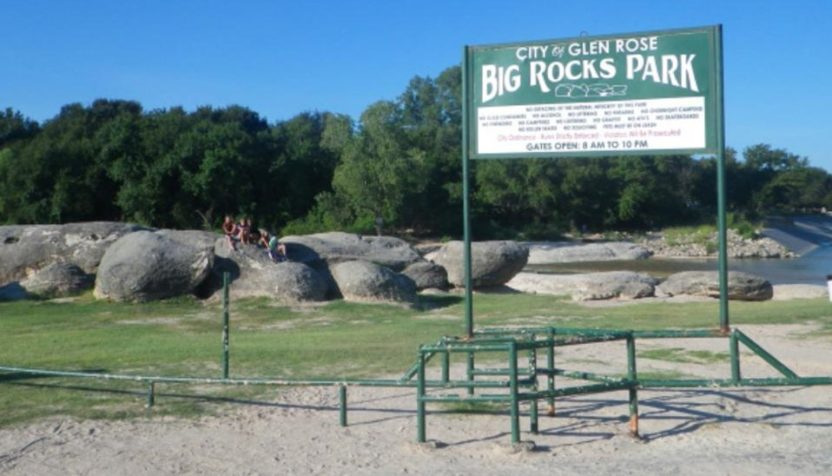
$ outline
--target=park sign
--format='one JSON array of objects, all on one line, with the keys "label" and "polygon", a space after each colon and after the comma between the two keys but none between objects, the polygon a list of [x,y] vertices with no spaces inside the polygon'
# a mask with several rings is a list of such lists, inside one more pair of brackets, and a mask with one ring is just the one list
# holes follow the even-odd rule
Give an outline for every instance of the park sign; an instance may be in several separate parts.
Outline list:
[{"label": "park sign", "polygon": [[466,47],[464,60],[466,123],[468,157],[473,159],[575,156],[611,156],[629,154],[718,154],[722,143],[721,27],[698,28],[602,36],[585,36],[565,39]]}]

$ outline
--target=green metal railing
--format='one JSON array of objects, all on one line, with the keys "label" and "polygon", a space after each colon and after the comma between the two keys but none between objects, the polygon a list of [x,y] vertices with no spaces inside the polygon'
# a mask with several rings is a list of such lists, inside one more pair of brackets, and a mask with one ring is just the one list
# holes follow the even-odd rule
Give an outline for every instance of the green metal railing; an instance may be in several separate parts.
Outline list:
[{"label": "green metal railing", "polygon": [[[399,387],[416,389],[417,417],[417,441],[426,442],[427,403],[502,403],[508,405],[512,443],[520,443],[521,404],[529,407],[530,433],[537,433],[539,426],[539,400],[548,403],[547,415],[554,416],[557,397],[628,390],[630,432],[638,436],[638,393],[639,389],[666,388],[832,385],[832,377],[802,377],[738,329],[637,330],[543,327],[481,329],[461,337],[445,336],[430,344],[420,346],[416,360],[399,379],[293,379],[258,377],[230,377],[228,281],[224,276],[220,377],[140,375],[29,368],[14,366],[0,366],[0,372],[22,375],[139,382],[146,385],[148,409],[156,404],[158,384],[217,385],[317,386],[338,388],[339,422],[344,427],[348,422],[348,387]],[[637,339],[681,339],[728,338],[730,362],[730,376],[714,379],[651,379],[639,377],[636,348]],[[556,367],[556,349],[565,347],[622,341],[626,344],[626,376],[608,374]],[[744,378],[741,371],[740,350],[742,344],[782,376],[765,378]],[[457,379],[451,378],[451,359],[454,354],[465,355],[465,375]],[[438,378],[427,379],[428,366],[438,356]],[[556,386],[558,377],[587,383],[569,386]],[[462,394],[440,395],[428,389],[460,389]],[[495,356],[505,358],[505,366],[482,366],[484,362],[493,362]],[[519,364],[523,352],[526,358],[523,367]],[[490,360],[482,354],[492,354]]]},{"label": "green metal railing", "polygon": [[[474,403],[485,402],[509,404],[512,443],[520,443],[519,404],[529,402],[530,433],[538,432],[538,400],[548,401],[548,415],[555,415],[555,399],[559,397],[628,390],[629,428],[634,437],[639,435],[638,390],[658,388],[796,386],[832,385],[832,377],[801,377],[738,329],[658,330],[638,331],[632,330],[537,327],[533,328],[496,328],[477,330],[471,339],[442,338],[437,344],[421,346],[417,372],[419,376],[417,388],[417,441],[426,442],[426,403]],[[731,375],[725,378],[707,379],[643,379],[638,376],[636,345],[638,339],[680,339],[699,338],[728,338]],[[470,396],[429,394],[425,374],[428,360],[426,356],[437,353],[461,353],[472,355],[484,352],[503,353],[507,359],[507,367],[473,370],[471,376],[507,376],[509,380],[497,382],[508,392],[500,394]],[[598,343],[614,341],[625,341],[627,369],[625,377],[555,367],[555,351],[557,347]],[[783,377],[763,378],[745,378],[741,376],[739,347],[741,343],[779,373]],[[556,375],[590,383],[557,388],[555,384]],[[525,370],[518,367],[518,352],[528,352],[529,364]],[[447,379],[443,370],[443,380],[435,383],[447,388],[470,380],[442,382]],[[545,366],[538,368],[538,349],[545,350]],[[487,381],[476,380],[471,389],[482,388]],[[539,385],[538,377],[545,377],[545,385]]]}]

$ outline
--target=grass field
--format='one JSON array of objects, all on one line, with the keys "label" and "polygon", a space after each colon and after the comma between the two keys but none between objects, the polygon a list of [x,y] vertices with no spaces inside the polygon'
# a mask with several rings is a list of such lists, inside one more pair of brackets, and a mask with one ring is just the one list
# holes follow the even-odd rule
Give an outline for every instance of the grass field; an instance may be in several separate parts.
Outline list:
[{"label": "grass field", "polygon": [[[95,301],[91,296],[83,296],[70,302],[26,301],[0,303],[0,365],[69,370],[91,370],[114,373],[219,377],[221,372],[221,305],[187,298],[142,304],[120,304]],[[336,301],[321,305],[281,306],[266,300],[241,300],[231,305],[231,377],[374,377],[399,375],[413,362],[419,344],[433,342],[442,335],[459,335],[464,332],[463,303],[460,295],[423,296],[419,309]],[[556,297],[519,294],[477,294],[473,302],[477,327],[511,324],[633,329],[715,327],[717,323],[717,302],[677,304],[655,303],[596,308],[582,306]],[[67,414],[83,418],[121,418],[143,416],[145,391],[142,384],[51,378],[35,378],[0,374],[0,426],[29,421],[50,415]],[[224,401],[266,398],[275,388],[160,385],[160,398],[152,413],[184,415],[221,411]],[[826,300],[816,300],[731,304],[732,325],[815,321],[823,326],[819,338],[832,338],[832,307]],[[673,351],[650,358],[709,360],[725,356],[695,355]]]}]

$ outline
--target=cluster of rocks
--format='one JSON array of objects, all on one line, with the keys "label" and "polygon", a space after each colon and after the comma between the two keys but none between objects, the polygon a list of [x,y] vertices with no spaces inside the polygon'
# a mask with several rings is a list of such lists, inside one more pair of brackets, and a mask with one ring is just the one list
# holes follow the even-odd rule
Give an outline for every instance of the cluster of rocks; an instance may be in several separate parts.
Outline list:
[{"label": "cluster of rocks", "polygon": [[543,264],[577,262],[586,262],[620,260],[632,260],[647,259],[653,254],[651,250],[643,246],[629,242],[578,243],[571,241],[561,241],[559,242],[525,242],[526,247],[530,250],[528,264]]},{"label": "cluster of rocks", "polygon": [[[718,272],[700,271],[690,271],[673,274],[662,282],[646,274],[627,271],[589,273],[565,275],[524,272],[520,273],[507,283],[508,287],[529,293],[569,296],[574,301],[587,301],[617,298],[626,299],[636,299],[648,297],[695,296],[719,298]],[[741,272],[728,272],[728,296],[730,300],[759,301],[771,299],[774,291],[771,283],[761,277]]]},{"label": "cluster of rocks", "polygon": [[[31,297],[59,297],[94,288],[94,297],[117,301],[147,301],[188,294],[209,298],[219,295],[226,272],[231,279],[231,297],[266,297],[285,302],[316,301],[341,298],[354,301],[415,303],[418,290],[463,285],[462,242],[450,242],[435,251],[435,261],[428,261],[405,241],[390,237],[372,237],[336,232],[283,238],[290,261],[273,263],[263,250],[253,245],[239,245],[236,250],[229,249],[224,237],[216,233],[193,230],[162,230],[121,223],[97,222],[60,225],[0,226],[0,299],[17,299]],[[472,248],[472,279],[475,287],[502,286],[526,265],[528,254],[526,247],[511,241],[476,242]]]},{"label": "cluster of rocks", "polygon": [[[104,222],[59,225],[0,226],[0,299],[49,298],[75,294],[93,288],[96,298],[118,301],[148,301],[189,294],[208,299],[218,297],[226,274],[230,277],[232,298],[265,297],[284,302],[320,301],[334,299],[368,302],[416,303],[418,291],[464,286],[463,242],[455,241],[417,249],[401,239],[334,232],[283,238],[290,261],[273,263],[263,250],[253,245],[241,245],[231,251],[222,235],[207,231],[154,229],[131,224]],[[645,259],[661,252],[642,243],[616,242],[601,243],[488,241],[472,243],[472,285],[477,290],[505,286],[521,292],[569,296],[580,301],[617,298],[634,299],[656,296],[719,296],[717,272],[679,272],[660,282],[647,274],[623,271],[563,275],[523,272],[527,264]],[[767,280],[745,273],[729,272],[729,299],[761,300],[772,299],[773,287]],[[744,256],[757,256],[740,247],[736,248]],[[729,235],[738,244],[742,238]],[[770,245],[758,243],[758,250]]]},{"label": "cluster of rocks", "polygon": [[[685,238],[677,238],[670,240],[664,235],[659,233],[651,233],[637,243],[656,257],[682,258],[689,257],[711,257],[716,256],[718,252],[717,237],[715,232],[704,242],[693,237]],[[737,259],[748,258],[793,258],[794,254],[778,242],[766,237],[752,239],[744,238],[732,229],[726,231],[727,239],[727,251],[729,258]]]},{"label": "cluster of rocks", "polygon": [[[549,274],[530,272],[520,272],[506,285],[521,292],[568,296],[577,301],[586,301],[616,298],[633,299],[648,297],[696,296],[719,297],[718,273],[701,271],[680,272],[672,275],[662,282],[646,274],[627,271],[614,271],[576,274]],[[672,247],[678,254],[669,254],[666,248],[645,246],[645,243],[617,242],[583,243],[571,242],[530,242],[526,244],[529,249],[529,263],[535,265],[648,259],[655,255],[680,257],[682,253],[689,252],[685,257],[697,256],[698,251],[677,247]],[[730,272],[728,279],[728,299],[754,301],[772,299],[773,287],[766,279],[746,273]],[[752,246],[756,253],[773,243],[772,250],[784,251],[783,247],[769,239],[760,240],[754,245],[750,245],[732,231],[729,235],[729,243],[733,243],[734,254],[742,253],[746,257],[752,257],[751,250],[737,245]],[[663,238],[656,236],[651,242],[667,243]],[[702,256],[708,256],[703,245]]]},{"label": "cluster of rocks", "polygon": [[616,298],[635,299],[654,296],[657,280],[646,274],[626,271],[605,272],[576,274],[546,274],[527,272],[520,273],[506,284],[511,288],[526,293],[568,296],[577,301],[599,300]]}]

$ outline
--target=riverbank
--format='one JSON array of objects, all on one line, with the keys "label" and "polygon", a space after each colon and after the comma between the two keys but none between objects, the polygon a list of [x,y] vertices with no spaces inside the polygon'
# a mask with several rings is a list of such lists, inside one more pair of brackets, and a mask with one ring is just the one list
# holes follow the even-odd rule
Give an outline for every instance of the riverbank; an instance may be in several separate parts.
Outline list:
[{"label": "riverbank", "polygon": [[[664,258],[705,258],[718,256],[718,240],[717,231],[705,233],[676,234],[664,233],[649,233],[643,238],[634,242],[650,251],[653,256]],[[749,259],[760,258],[764,259],[793,258],[798,255],[770,237],[745,238],[734,230],[730,229],[726,231],[727,241],[727,254],[730,259]]]},{"label": "riverbank", "polygon": [[[715,271],[718,266],[717,247],[714,232],[703,227],[698,233],[693,227],[680,234],[679,229],[640,236],[617,234],[614,241],[607,241],[605,235],[589,235],[580,240],[543,243],[539,242],[527,243],[530,248],[530,258],[526,271],[542,273],[575,274],[622,271],[645,273],[659,280],[682,271]],[[775,285],[789,284],[826,285],[826,276],[832,272],[832,218],[824,216],[810,216],[779,220],[780,225],[773,224],[762,229],[762,238],[752,240],[741,238],[734,230],[729,230],[729,269],[761,276]],[[774,229],[786,243],[789,237],[799,237],[800,254],[794,252],[767,235],[772,235]]]},{"label": "riverbank", "polygon": [[[639,260],[651,258],[664,258],[671,259],[688,258],[705,259],[718,257],[718,233],[711,227],[678,229],[652,232],[642,235],[618,233],[613,241],[603,234],[586,235],[576,239],[559,241],[546,241],[524,242],[530,251],[528,264],[533,265],[584,262]],[[728,229],[727,234],[727,254],[730,259],[769,259],[793,258],[798,255],[775,240],[764,236],[749,238],[742,236],[734,230]]]}]

